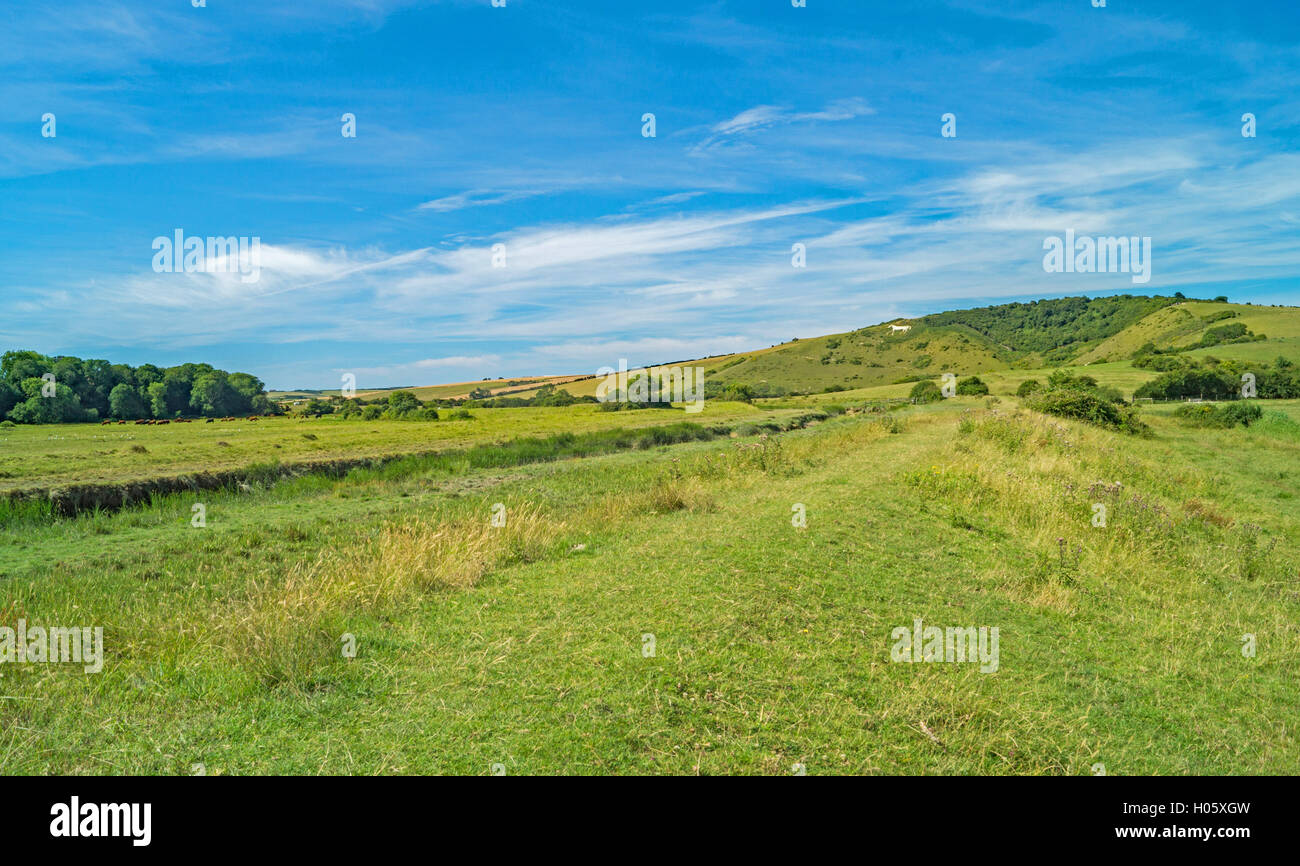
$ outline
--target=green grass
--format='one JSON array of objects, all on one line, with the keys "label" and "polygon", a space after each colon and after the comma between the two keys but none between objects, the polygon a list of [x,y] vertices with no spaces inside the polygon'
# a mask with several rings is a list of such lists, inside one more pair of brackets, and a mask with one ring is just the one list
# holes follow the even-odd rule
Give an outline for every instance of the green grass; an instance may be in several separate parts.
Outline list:
[{"label": "green grass", "polygon": [[[1206,330],[1230,323],[1240,323],[1256,334],[1266,335],[1270,340],[1285,340],[1281,353],[1286,354],[1294,350],[1294,339],[1300,336],[1300,308],[1263,306],[1199,301],[1186,301],[1157,311],[1101,343],[1078,358],[1082,362],[1129,359],[1144,343],[1151,342],[1161,349],[1172,347],[1185,348],[1198,343]],[[1208,353],[1223,357],[1238,357],[1226,352],[1248,344],[1232,344],[1208,348]],[[1228,312],[1236,313],[1236,317],[1215,321],[1213,317]],[[1265,359],[1270,360],[1280,352],[1275,351]]]},{"label": "green grass", "polygon": [[[0,535],[1,622],[103,625],[108,656],[102,675],[84,675],[77,666],[0,665],[0,765],[9,773],[187,773],[200,762],[209,774],[437,772],[579,773],[788,774],[797,761],[811,773],[1085,773],[1101,761],[1109,774],[1295,773],[1300,757],[1294,726],[1300,515],[1294,506],[1300,403],[1269,402],[1265,419],[1245,430],[1197,430],[1178,425],[1165,405],[1143,412],[1156,430],[1151,440],[1123,436],[970,398],[879,416],[849,415],[777,437],[695,442],[524,466],[401,464],[333,479],[309,476],[242,492],[206,493],[207,528],[190,527],[190,497],[167,497],[146,508],[29,523]],[[996,675],[963,664],[892,664],[890,631],[917,618],[940,626],[998,626],[1002,658]],[[487,526],[495,502],[507,506],[503,532]],[[357,658],[340,655],[344,631],[357,636]],[[1105,529],[1090,522],[1097,501],[1110,507]],[[1257,635],[1258,657],[1241,656],[1244,633]],[[791,526],[793,504],[807,507],[807,528]],[[642,656],[644,634],[654,634],[654,657]]]},{"label": "green grass", "polygon": [[[913,386],[911,382],[851,389],[846,391],[772,400],[759,401],[759,405],[777,407],[793,407],[813,406],[829,403],[849,403],[873,400],[906,398]],[[1117,388],[1130,399],[1135,388],[1159,375],[1152,371],[1135,368],[1127,361],[1080,365],[1062,365],[1067,369],[1096,378],[1100,384]],[[1055,368],[1003,369],[978,373],[980,378],[989,385],[991,396],[1013,397],[1022,382],[1033,378],[1044,384]]]},{"label": "green grass", "polygon": [[951,372],[962,376],[1003,368],[1007,364],[997,357],[997,347],[978,335],[966,334],[952,327],[930,327],[917,322],[909,332],[894,334],[886,324],[847,333],[801,340],[756,354],[734,365],[708,365],[717,371],[706,378],[753,385],[772,384],[797,392],[816,392],[834,384],[853,389],[890,384],[904,378]]},{"label": "green grass", "polygon": [[[1246,428],[1208,429],[1180,423],[1177,402],[1140,407],[1152,435],[1141,439],[1031,412],[1011,396],[1024,379],[1046,381],[1053,368],[959,326],[917,324],[905,335],[882,326],[701,361],[710,378],[816,391],[835,383],[852,390],[743,404],[708,401],[704,412],[599,412],[595,406],[473,411],[472,421],[407,422],[282,419],[157,427],[70,425],[0,429],[0,493],[86,483],[124,484],[205,471],[239,470],[244,487],[157,496],[142,506],[56,517],[48,499],[0,501],[0,624],[102,625],[108,654],[102,675],[72,665],[0,665],[0,768],[7,773],[191,773],[391,773],[597,773],[752,774],[907,773],[1086,774],[1099,762],[1112,774],[1295,774],[1300,758],[1294,726],[1300,575],[1300,401],[1262,401],[1263,416]],[[1190,352],[1244,360],[1300,359],[1300,309],[1190,302],[1161,309],[1081,351],[1071,367],[1127,394],[1156,375],[1126,360],[1141,344],[1191,346],[1224,310],[1269,340]],[[996,626],[1001,634],[997,674],[972,665],[891,663],[892,630],[918,619],[939,627]],[[910,392],[900,377],[978,373],[993,393],[886,411],[861,407]],[[283,465],[373,457],[387,460],[338,474],[283,475]],[[421,388],[422,397],[453,396],[471,382]],[[340,653],[344,633],[356,636],[356,658]],[[191,526],[194,504],[205,506],[206,527]],[[1257,656],[1241,655],[1244,635],[1257,640]],[[598,379],[567,386],[590,394]],[[790,523],[802,505],[807,527]],[[507,524],[491,526],[500,503]]]},{"label": "green grass", "polygon": [[1237,360],[1251,362],[1272,364],[1278,357],[1283,357],[1295,363],[1300,363],[1300,338],[1296,337],[1271,338],[1263,341],[1220,345],[1187,351],[1186,356],[1199,360],[1211,356],[1224,360]]},{"label": "green grass", "polygon": [[747,404],[709,401],[702,412],[650,410],[626,413],[600,413],[595,405],[549,408],[474,410],[472,419],[411,422],[345,420],[328,416],[317,419],[271,418],[256,421],[174,424],[164,426],[75,424],[21,426],[0,430],[0,493],[31,487],[52,487],[74,483],[118,483],[176,475],[237,469],[271,460],[287,463],[370,457],[468,447],[479,443],[518,438],[668,424],[689,421],[707,424],[737,420],[761,413]]}]

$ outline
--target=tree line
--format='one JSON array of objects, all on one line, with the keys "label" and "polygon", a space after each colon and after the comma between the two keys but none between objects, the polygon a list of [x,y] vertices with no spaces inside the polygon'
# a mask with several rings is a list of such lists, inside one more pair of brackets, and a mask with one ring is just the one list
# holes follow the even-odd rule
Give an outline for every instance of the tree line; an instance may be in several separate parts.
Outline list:
[{"label": "tree line", "polygon": [[0,356],[0,420],[23,424],[91,422],[103,419],[134,420],[148,418],[166,419],[196,416],[218,417],[249,414],[275,414],[278,406],[266,395],[264,382],[249,373],[221,371],[208,364],[187,363],[165,368],[150,364],[134,367],[98,359],[83,359],[72,356],[46,356],[32,350],[9,351]]},{"label": "tree line", "polygon": [[1172,399],[1195,398],[1218,400],[1231,400],[1243,396],[1244,375],[1253,376],[1254,396],[1264,399],[1300,399],[1300,367],[1285,357],[1279,356],[1272,365],[1230,359],[1221,361],[1207,356],[1203,363],[1188,359],[1176,369],[1165,371],[1155,379],[1141,385],[1134,393],[1134,398]]},{"label": "tree line", "polygon": [[1040,352],[1048,362],[1067,359],[1083,345],[1097,342],[1115,334],[1158,309],[1177,302],[1177,298],[1119,295],[1095,298],[1071,297],[1012,303],[966,310],[951,311],[924,316],[919,321],[928,326],[963,326],[1016,353]]}]

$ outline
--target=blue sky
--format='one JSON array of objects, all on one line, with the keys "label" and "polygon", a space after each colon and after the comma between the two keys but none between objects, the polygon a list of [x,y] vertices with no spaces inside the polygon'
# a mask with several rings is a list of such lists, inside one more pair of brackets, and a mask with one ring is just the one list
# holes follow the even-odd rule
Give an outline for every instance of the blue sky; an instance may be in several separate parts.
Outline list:
[{"label": "blue sky", "polygon": [[[272,387],[336,387],[352,371],[360,388],[568,372],[736,351],[944,309],[1081,293],[1225,295],[1258,303],[1297,303],[1300,278],[1300,7],[1292,0],[1246,2],[1050,0],[863,1],[607,2],[331,0],[285,4],[209,0],[205,2],[70,2],[5,11],[0,60],[0,347],[163,364],[192,360],[260,374]],[[1043,240],[1067,231],[1153,238],[1152,280],[1140,286],[1124,274],[1044,273]],[[228,273],[154,273],[152,241],[180,229],[188,235],[260,237],[261,278],[249,284]],[[942,114],[956,114],[957,137],[941,137]],[[806,245],[807,267],[791,267],[794,243]],[[1256,138],[1241,136],[1245,112],[1257,116]],[[356,115],[356,138],[341,135],[343,113]],[[492,245],[505,244],[506,268],[492,267]],[[642,137],[642,115],[656,115],[656,137]],[[42,137],[44,114],[55,114],[56,137]]]}]

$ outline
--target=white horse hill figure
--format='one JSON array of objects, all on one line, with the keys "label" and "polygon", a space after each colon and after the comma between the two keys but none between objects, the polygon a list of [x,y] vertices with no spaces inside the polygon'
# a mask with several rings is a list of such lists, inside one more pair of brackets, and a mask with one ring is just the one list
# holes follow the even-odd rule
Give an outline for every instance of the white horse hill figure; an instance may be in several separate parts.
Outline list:
[{"label": "white horse hill figure", "polygon": [[912,325],[904,325],[890,324],[891,333],[905,332],[910,331]]}]

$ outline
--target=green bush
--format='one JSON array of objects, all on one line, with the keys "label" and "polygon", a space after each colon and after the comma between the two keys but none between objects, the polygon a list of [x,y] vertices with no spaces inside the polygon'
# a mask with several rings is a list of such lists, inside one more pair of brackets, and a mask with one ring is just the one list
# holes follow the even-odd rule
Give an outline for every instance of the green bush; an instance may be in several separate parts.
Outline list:
[{"label": "green bush", "polygon": [[407,412],[419,410],[422,405],[413,392],[408,390],[398,390],[389,394],[387,400],[388,410],[393,416],[398,416]]},{"label": "green bush", "polygon": [[598,403],[598,411],[605,412],[628,411],[646,409],[673,409],[672,404],[668,402],[647,402],[641,403],[622,401],[606,401]]},{"label": "green bush", "polygon": [[1240,425],[1246,427],[1259,420],[1264,413],[1258,404],[1244,401],[1218,406],[1213,404],[1189,404],[1179,407],[1174,414],[1181,422],[1190,426],[1225,429]]},{"label": "green bush", "polygon": [[1034,410],[1060,417],[1076,419],[1109,429],[1132,434],[1146,434],[1150,428],[1138,418],[1136,409],[1124,404],[1116,403],[1093,391],[1068,387],[1049,390],[1035,396],[1028,401],[1027,405]]},{"label": "green bush", "polygon": [[1174,414],[1183,424],[1196,427],[1214,427],[1225,426],[1220,424],[1213,404],[1187,404],[1179,407]]},{"label": "green bush", "polygon": [[755,396],[753,388],[747,384],[733,383],[724,386],[720,399],[727,401],[748,402],[752,402]]},{"label": "green bush", "polygon": [[1180,356],[1168,354],[1155,354],[1151,355],[1144,355],[1133,360],[1133,366],[1140,369],[1150,369],[1159,372],[1171,372],[1191,365],[1191,360]]},{"label": "green bush", "polygon": [[1015,395],[1022,398],[1031,396],[1042,389],[1042,383],[1036,379],[1028,379],[1020,384]]},{"label": "green bush", "polygon": [[926,404],[936,402],[943,399],[943,395],[939,386],[933,380],[924,380],[917,383],[911,390],[908,397],[917,404]]},{"label": "green bush", "polygon": [[989,389],[987,385],[975,375],[961,380],[957,383],[956,394],[964,396],[980,396],[989,394]]},{"label": "green bush", "polygon": [[1196,397],[1214,400],[1228,399],[1236,394],[1240,386],[1238,379],[1230,374],[1211,370],[1195,368],[1184,368],[1165,373],[1155,379],[1143,384],[1134,393],[1134,397],[1171,398]]},{"label": "green bush", "polygon": [[1060,389],[1065,389],[1091,391],[1097,388],[1098,382],[1094,377],[1087,375],[1074,375],[1071,371],[1063,369],[1056,369],[1049,375],[1047,386],[1049,390]]}]

